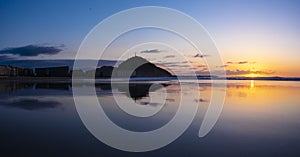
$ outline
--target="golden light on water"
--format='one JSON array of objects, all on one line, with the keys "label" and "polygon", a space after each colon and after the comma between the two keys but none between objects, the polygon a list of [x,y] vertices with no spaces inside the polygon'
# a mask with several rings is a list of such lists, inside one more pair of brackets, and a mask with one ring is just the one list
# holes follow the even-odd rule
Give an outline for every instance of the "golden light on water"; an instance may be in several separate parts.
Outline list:
[{"label": "golden light on water", "polygon": [[251,80],[250,85],[251,88],[254,88],[255,87],[254,80]]}]

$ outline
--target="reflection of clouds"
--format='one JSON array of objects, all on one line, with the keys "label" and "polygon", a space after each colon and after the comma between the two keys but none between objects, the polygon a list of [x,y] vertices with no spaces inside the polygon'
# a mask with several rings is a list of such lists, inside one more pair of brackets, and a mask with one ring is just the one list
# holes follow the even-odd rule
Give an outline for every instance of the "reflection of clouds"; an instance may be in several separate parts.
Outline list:
[{"label": "reflection of clouds", "polygon": [[175,99],[171,98],[167,98],[166,101],[169,102],[175,102]]},{"label": "reflection of clouds", "polygon": [[199,99],[195,99],[194,101],[198,103],[201,102],[207,102],[207,101],[201,98]]},{"label": "reflection of clouds", "polygon": [[245,92],[238,92],[238,97],[243,98],[247,97],[247,93]]},{"label": "reflection of clouds", "polygon": [[163,104],[157,103],[144,102],[140,102],[138,103],[142,105],[153,106],[154,107],[161,106]]},{"label": "reflection of clouds", "polygon": [[22,98],[24,99],[20,99],[9,101],[0,101],[1,102],[0,105],[9,108],[17,108],[27,110],[38,110],[49,109],[53,109],[58,107],[62,105],[62,104],[58,103],[60,102],[49,100],[45,101],[37,100],[39,99],[27,98]]},{"label": "reflection of clouds", "polygon": [[63,90],[67,91],[70,89],[71,83],[57,82],[53,82],[42,80],[45,82],[38,82],[40,81],[34,82],[29,82],[31,81],[25,82],[12,81],[4,82],[0,82],[0,92],[11,92],[23,89],[34,89],[38,90],[40,89],[55,90]]},{"label": "reflection of clouds", "polygon": [[171,58],[175,58],[175,55],[168,55],[163,57],[164,59]]}]

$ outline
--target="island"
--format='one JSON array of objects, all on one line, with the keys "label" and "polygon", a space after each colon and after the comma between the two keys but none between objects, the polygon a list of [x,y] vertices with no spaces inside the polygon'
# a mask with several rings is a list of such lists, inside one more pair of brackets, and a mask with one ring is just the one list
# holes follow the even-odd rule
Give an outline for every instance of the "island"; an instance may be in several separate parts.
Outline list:
[{"label": "island", "polygon": [[81,69],[71,69],[73,68],[68,66],[48,67],[36,67],[32,69],[26,68],[15,67],[10,65],[4,65],[0,66],[0,77],[3,78],[15,79],[18,78],[48,78],[71,78],[74,73],[83,78],[92,78],[90,77],[97,78],[125,78],[123,77],[132,78],[151,78],[172,77],[176,77],[166,70],[162,68],[155,65],[144,58],[139,56],[134,56],[129,58],[121,63],[116,67],[110,66],[102,66],[93,70],[88,70],[84,71]]}]

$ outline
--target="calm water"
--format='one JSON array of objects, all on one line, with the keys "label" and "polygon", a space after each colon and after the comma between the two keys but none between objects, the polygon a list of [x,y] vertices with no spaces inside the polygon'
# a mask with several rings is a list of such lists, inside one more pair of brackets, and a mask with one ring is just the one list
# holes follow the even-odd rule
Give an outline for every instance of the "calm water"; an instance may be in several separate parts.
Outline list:
[{"label": "calm water", "polygon": [[[185,155],[204,156],[300,156],[300,82],[268,81],[228,81],[226,97],[223,110],[217,123],[209,134],[203,138],[198,138],[198,132],[209,103],[212,89],[208,81],[195,82],[190,80],[180,87],[176,82],[149,82],[134,84],[130,87],[130,92],[126,92],[121,84],[114,88],[104,83],[96,83],[96,89],[99,100],[109,118],[121,127],[136,131],[147,131],[156,129],[167,123],[174,115],[180,101],[179,95],[180,91],[192,101],[200,102],[197,115],[192,124],[184,134],[174,142],[161,149],[144,153],[131,153],[120,151],[105,145],[92,136],[85,127],[80,119],[75,107],[70,83],[64,82],[51,83],[29,82],[14,82],[4,81],[0,82],[0,156],[118,156],[122,155],[141,156],[181,156]],[[148,118],[137,118],[124,113],[116,104],[112,96],[113,91],[119,98],[132,100],[148,109],[163,108],[157,114]],[[168,94],[165,104],[153,102],[149,103],[151,98],[159,97],[164,89]],[[202,99],[196,100],[192,97],[194,90],[199,87]],[[152,83],[158,84],[157,89]]]}]

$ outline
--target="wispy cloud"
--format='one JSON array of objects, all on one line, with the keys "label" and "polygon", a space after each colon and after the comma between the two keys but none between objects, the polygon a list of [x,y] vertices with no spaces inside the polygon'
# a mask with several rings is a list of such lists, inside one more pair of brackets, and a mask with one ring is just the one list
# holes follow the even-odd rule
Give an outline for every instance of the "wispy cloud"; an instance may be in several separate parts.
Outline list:
[{"label": "wispy cloud", "polygon": [[247,64],[249,62],[247,61],[241,61],[236,64]]},{"label": "wispy cloud", "polygon": [[226,74],[229,75],[244,75],[253,73],[254,74],[263,74],[268,75],[276,73],[273,71],[254,71],[246,70],[242,70],[236,69],[238,70],[226,70]]},{"label": "wispy cloud", "polygon": [[46,46],[32,45],[29,45],[20,47],[7,48],[0,50],[0,54],[7,55],[23,56],[30,57],[37,56],[42,54],[47,55],[53,55],[57,54],[63,50],[60,48],[64,47],[64,45],[56,46]]},{"label": "wispy cloud", "polygon": [[142,53],[158,53],[163,52],[161,50],[157,49],[152,49],[150,50],[146,50],[140,52]]},{"label": "wispy cloud", "polygon": [[226,64],[255,64],[256,62],[242,61],[235,62],[229,61],[230,62],[226,62]]},{"label": "wispy cloud", "polygon": [[228,65],[223,65],[219,66],[216,66],[216,68],[224,68],[230,66]]},{"label": "wispy cloud", "polygon": [[162,57],[166,59],[167,58],[174,58],[176,56],[174,55],[169,55]]},{"label": "wispy cloud", "polygon": [[[226,75],[229,76],[240,76],[249,74],[254,73],[252,74],[257,74],[268,75],[275,74],[275,71],[257,71],[245,70],[241,70],[237,69],[235,70],[226,70]],[[208,68],[202,68],[204,69],[197,70],[196,73],[198,75],[210,75],[210,70],[209,72]],[[211,72],[214,74],[219,75],[220,75],[224,74],[224,71],[216,70],[215,70]]]},{"label": "wispy cloud", "polygon": [[4,55],[0,55],[0,61],[13,60],[15,58],[13,57]]},{"label": "wispy cloud", "polygon": [[197,54],[192,57],[197,58],[202,58],[210,56],[208,55],[202,55],[198,53],[199,54]]},{"label": "wispy cloud", "polygon": [[202,68],[203,67],[207,67],[207,65],[197,65],[197,67]]}]

